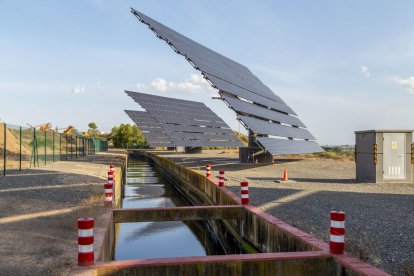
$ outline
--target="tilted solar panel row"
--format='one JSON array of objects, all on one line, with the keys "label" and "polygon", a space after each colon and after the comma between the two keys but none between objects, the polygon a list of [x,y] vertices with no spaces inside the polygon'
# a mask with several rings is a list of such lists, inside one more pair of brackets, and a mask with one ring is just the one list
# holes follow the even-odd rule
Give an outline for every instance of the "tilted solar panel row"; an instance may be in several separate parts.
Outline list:
[{"label": "tilted solar panel row", "polygon": [[173,116],[175,117],[170,116],[166,116],[166,117],[159,114],[155,114],[153,115],[159,122],[166,123],[172,123],[191,126],[196,126],[217,127],[223,127],[227,126],[227,124],[218,122],[205,121],[201,120],[197,120],[187,117],[180,115],[182,116]]},{"label": "tilted solar panel row", "polygon": [[190,61],[194,63],[195,67],[201,71],[220,78],[230,83],[235,84],[247,90],[249,90],[275,101],[283,101],[277,96],[254,75],[250,71],[248,68],[202,45],[190,39],[171,29],[151,18],[133,9],[132,12],[144,23],[148,25],[151,29],[157,33],[159,37],[165,40],[175,48],[177,52],[185,56]]},{"label": "tilted solar panel row", "polygon": [[[242,146],[240,140],[231,130],[226,123],[213,112],[208,107],[201,103],[196,102],[191,106],[191,101],[182,101],[186,104],[181,104],[181,100],[174,99],[174,101],[169,101],[170,98],[151,95],[129,91],[125,92],[146,110],[145,112],[133,111],[126,111],[131,118],[141,129],[145,138],[151,146],[160,146],[160,144],[167,144],[176,146],[195,147],[211,146],[214,147],[218,146],[225,147]],[[178,110],[182,110],[187,112],[172,112],[166,111],[163,108],[170,108],[171,106]],[[158,102],[171,103],[168,107],[165,105],[154,105],[152,99]],[[197,109],[204,111],[202,116],[197,115],[197,111],[189,112],[187,111],[192,107],[192,111]]]},{"label": "tilted solar panel row", "polygon": [[140,102],[143,102],[156,103],[160,105],[172,105],[184,108],[194,108],[198,106],[201,107],[206,107],[204,103],[186,100],[172,98],[148,94],[133,92],[135,91],[130,91],[126,90],[127,95],[136,100]]},{"label": "tilted solar panel row", "polygon": [[321,151],[320,146],[315,141],[293,140],[286,140],[264,137],[257,137],[256,140],[268,151],[273,155],[292,154],[293,150],[296,154],[301,154],[312,153]]},{"label": "tilted solar panel row", "polygon": [[[240,119],[246,127],[254,133],[265,136],[270,135],[272,136],[314,140],[315,138],[309,131],[302,128],[307,127],[296,117],[290,115],[297,115],[280,97],[276,95],[253,74],[252,74],[248,68],[186,37],[145,15],[133,9],[132,13],[142,22],[147,25],[160,38],[168,43],[177,53],[183,55],[192,64],[195,69],[200,70],[205,78],[211,83],[213,87],[217,88],[224,101],[238,114]],[[283,145],[291,143],[291,146],[287,147],[283,154],[294,154],[296,147],[299,143],[288,140],[279,139]],[[269,148],[271,143],[275,143],[275,148],[279,144],[276,138],[272,138],[265,143]],[[314,141],[311,148],[317,152],[322,150]],[[258,145],[264,147],[264,144],[258,142]],[[302,151],[298,146],[297,150]],[[262,120],[258,118],[267,119]]]},{"label": "tilted solar panel row", "polygon": [[209,133],[233,133],[233,131],[229,128],[206,127],[195,126],[191,126],[174,124],[164,124],[163,127],[166,131],[188,132]]},{"label": "tilted solar panel row", "polygon": [[266,118],[273,121],[288,124],[294,126],[302,127],[306,127],[297,117],[289,116],[285,114],[263,107],[250,103],[229,96],[223,95],[223,100],[228,103],[231,108],[240,113],[245,113],[257,116],[258,117]]},{"label": "tilted solar panel row", "polygon": [[276,101],[263,96],[252,92],[235,85],[234,85],[214,76],[205,73],[204,75],[208,78],[213,85],[217,89],[240,97],[259,104],[270,107],[279,111],[294,115],[297,115],[291,108],[284,103]]},{"label": "tilted solar panel row", "polygon": [[237,141],[240,139],[235,135],[231,135],[219,134],[213,135],[215,134],[197,133],[176,132],[167,132],[168,136],[174,139],[197,140],[208,140],[221,141],[225,141],[230,140]]},{"label": "tilted solar panel row", "polygon": [[257,134],[264,134],[283,137],[288,137],[301,139],[305,139],[314,140],[314,136],[306,129],[296,128],[273,123],[245,116],[239,116],[240,120],[247,125],[250,130]]}]

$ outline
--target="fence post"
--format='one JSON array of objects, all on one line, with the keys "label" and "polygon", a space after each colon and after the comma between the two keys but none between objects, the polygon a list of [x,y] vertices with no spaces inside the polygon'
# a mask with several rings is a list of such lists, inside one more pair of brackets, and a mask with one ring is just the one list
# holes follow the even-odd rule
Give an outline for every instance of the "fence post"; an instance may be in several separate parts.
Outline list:
[{"label": "fence post", "polygon": [[33,128],[33,135],[32,150],[33,166],[34,167],[36,167],[36,163],[37,159],[36,160],[37,146],[36,130],[37,129]]},{"label": "fence post", "polygon": [[75,158],[78,158],[78,137],[76,134],[75,139],[75,147],[76,153],[75,154]]},{"label": "fence post", "polygon": [[65,152],[65,160],[68,160],[68,143],[67,134],[65,140],[66,145],[65,150],[66,154]]},{"label": "fence post", "polygon": [[6,128],[7,130],[7,125],[8,124],[4,123],[4,145],[3,154],[4,152],[3,159],[4,159],[3,162],[4,167],[3,170],[3,175],[6,176],[6,164],[7,162],[6,163],[7,156],[6,158],[7,150],[7,137],[6,132],[7,134]]},{"label": "fence post", "polygon": [[71,161],[73,158],[73,136],[71,136],[72,138],[70,142],[71,148]]},{"label": "fence post", "polygon": [[55,161],[55,133],[56,132],[52,131],[53,135],[52,142],[53,140],[53,156],[52,159],[54,163]]},{"label": "fence post", "polygon": [[47,133],[48,132],[44,131],[44,165],[48,164],[47,163],[46,158],[47,158],[46,147],[47,137]]},{"label": "fence post", "polygon": [[59,161],[62,161],[62,156],[61,158],[62,153],[61,148],[61,140],[62,134],[58,133],[59,135]]},{"label": "fence post", "polygon": [[20,144],[19,149],[20,154],[19,157],[19,171],[23,170],[22,169],[22,128],[20,125],[19,136],[19,141],[20,139],[19,144]]}]

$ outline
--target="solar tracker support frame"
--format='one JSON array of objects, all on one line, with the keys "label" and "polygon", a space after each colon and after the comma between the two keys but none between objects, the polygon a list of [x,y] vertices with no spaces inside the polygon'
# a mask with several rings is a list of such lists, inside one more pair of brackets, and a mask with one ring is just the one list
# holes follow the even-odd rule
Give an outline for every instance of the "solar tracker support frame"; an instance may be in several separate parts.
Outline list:
[{"label": "solar tracker support frame", "polygon": [[202,147],[185,147],[184,149],[185,153],[192,154],[202,153]]},{"label": "solar tracker support frame", "polygon": [[242,163],[255,163],[256,159],[259,163],[268,163],[270,164],[272,162],[273,156],[267,151],[257,146],[253,147],[240,147],[239,150],[239,162]]}]

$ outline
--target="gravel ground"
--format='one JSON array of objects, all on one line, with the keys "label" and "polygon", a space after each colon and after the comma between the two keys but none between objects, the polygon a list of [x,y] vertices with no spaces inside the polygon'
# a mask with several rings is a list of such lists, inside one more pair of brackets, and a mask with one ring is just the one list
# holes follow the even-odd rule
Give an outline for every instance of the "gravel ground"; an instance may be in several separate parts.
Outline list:
[{"label": "gravel ground", "polygon": [[77,265],[77,218],[84,216],[98,218],[95,223],[100,226],[99,217],[109,210],[102,207],[102,186],[105,182],[108,165],[113,164],[120,166],[123,162],[124,156],[122,151],[111,151],[91,156],[83,157],[73,161],[66,161],[58,162],[42,167],[13,173],[6,177],[0,177],[0,275],[69,275],[71,267]]},{"label": "gravel ground", "polygon": [[[346,246],[349,253],[366,261],[394,275],[404,275],[409,268],[414,273],[414,184],[377,184],[355,183],[355,163],[328,159],[280,159],[273,165],[249,164],[238,164],[238,156],[235,152],[207,151],[201,154],[166,154],[166,156],[188,167],[204,172],[206,163],[210,163],[212,167],[212,175],[216,177],[219,170],[225,170],[226,186],[235,193],[239,193],[239,180],[244,179],[249,180],[249,193],[252,204],[296,227],[317,237],[327,242],[329,238],[329,211],[334,210],[341,210],[346,212]],[[281,179],[284,169],[287,169],[290,179],[296,182],[276,183],[275,179]]]}]

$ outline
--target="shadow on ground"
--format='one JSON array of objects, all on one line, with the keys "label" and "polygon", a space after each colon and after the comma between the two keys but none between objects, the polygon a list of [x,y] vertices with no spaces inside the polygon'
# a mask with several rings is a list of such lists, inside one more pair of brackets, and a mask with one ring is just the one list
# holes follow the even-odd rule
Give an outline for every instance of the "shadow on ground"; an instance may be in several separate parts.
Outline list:
[{"label": "shadow on ground", "polygon": [[[302,230],[326,241],[329,241],[329,211],[337,210],[346,211],[346,231],[347,251],[353,255],[396,275],[404,275],[403,268],[414,260],[414,240],[412,236],[414,229],[414,195],[385,194],[369,193],[321,191],[310,191],[295,198],[295,194],[302,191],[287,189],[257,188],[249,188],[251,202],[257,206],[273,202],[275,206],[264,211]],[[282,199],[284,195],[291,195],[293,199],[286,198]]]}]

